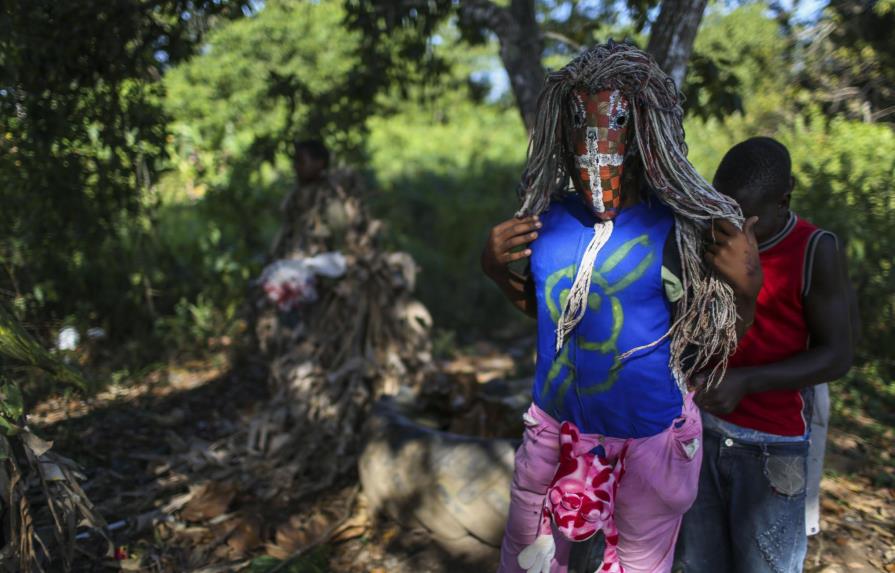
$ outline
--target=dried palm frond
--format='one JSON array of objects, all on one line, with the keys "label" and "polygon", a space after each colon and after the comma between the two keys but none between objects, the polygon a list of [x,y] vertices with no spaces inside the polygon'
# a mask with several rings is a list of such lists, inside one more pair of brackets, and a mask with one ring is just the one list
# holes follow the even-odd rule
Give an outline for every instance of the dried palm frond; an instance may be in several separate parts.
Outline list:
[{"label": "dried palm frond", "polygon": [[78,372],[54,357],[29,333],[22,326],[9,311],[0,304],[0,355],[25,365],[39,368],[45,371],[58,381],[84,390],[88,389],[88,383]]},{"label": "dried palm frond", "polygon": [[[78,483],[83,477],[74,461],[50,451],[53,444],[37,437],[25,423],[24,403],[19,385],[0,374],[0,508],[3,512],[2,531],[5,544],[0,551],[0,566],[7,571],[43,571],[46,564],[60,561],[64,570],[70,570],[73,561],[76,528],[81,524],[102,529],[105,524]],[[10,313],[0,306],[0,357],[25,366],[41,368],[60,382],[86,389],[88,384],[80,374],[55,358],[34,339]]]}]

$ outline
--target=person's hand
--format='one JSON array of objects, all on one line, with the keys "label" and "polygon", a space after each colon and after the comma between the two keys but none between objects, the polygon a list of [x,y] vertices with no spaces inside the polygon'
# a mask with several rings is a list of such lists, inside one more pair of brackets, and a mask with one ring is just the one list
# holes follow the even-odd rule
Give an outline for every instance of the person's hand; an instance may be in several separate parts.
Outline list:
[{"label": "person's hand", "polygon": [[537,216],[530,216],[521,219],[513,218],[505,221],[492,228],[481,256],[481,263],[483,271],[492,278],[506,272],[508,263],[525,258],[531,255],[531,250],[526,248],[513,252],[518,246],[526,245],[536,239],[538,235],[537,230],[542,226]]},{"label": "person's hand", "polygon": [[713,414],[722,415],[731,413],[737,406],[743,397],[749,393],[749,386],[748,369],[742,368],[732,368],[727,370],[723,379],[709,390],[704,386],[705,375],[700,374],[696,375],[697,383],[701,388],[695,395],[694,400],[700,408]]},{"label": "person's hand", "polygon": [[754,216],[746,220],[741,231],[729,221],[723,219],[714,221],[706,232],[707,246],[705,253],[705,260],[721,277],[731,285],[738,294],[745,296],[752,300],[756,299],[763,283],[763,275],[759,259],[758,244],[753,229],[759,218]]}]

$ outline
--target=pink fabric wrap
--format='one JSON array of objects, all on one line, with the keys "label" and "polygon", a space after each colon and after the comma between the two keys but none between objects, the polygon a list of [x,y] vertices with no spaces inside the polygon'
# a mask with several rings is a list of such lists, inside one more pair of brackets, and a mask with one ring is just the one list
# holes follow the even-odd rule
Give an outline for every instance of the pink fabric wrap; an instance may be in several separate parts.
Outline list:
[{"label": "pink fabric wrap", "polygon": [[593,453],[589,442],[582,442],[580,430],[572,423],[567,421],[561,425],[559,437],[560,445],[560,458],[558,468],[551,484],[546,493],[539,534],[552,535],[551,520],[558,532],[571,541],[576,542],[584,541],[594,536],[598,531],[603,530],[606,541],[605,545],[602,571],[624,573],[617,554],[618,532],[614,517],[616,495],[620,479],[624,473],[624,458],[628,446],[623,447],[614,464],[604,457]]},{"label": "pink fabric wrap", "polygon": [[[526,429],[522,445],[517,449],[508,521],[501,550],[500,573],[522,573],[517,557],[541,535],[553,534],[556,547],[550,566],[550,573],[566,573],[572,540],[583,535],[585,539],[603,528],[608,543],[601,571],[633,573],[667,573],[671,568],[675,544],[682,516],[695,500],[701,463],[701,421],[691,393],[685,398],[681,416],[664,432],[645,438],[625,439],[578,433],[572,424],[561,424],[535,405],[531,406],[526,416]],[[603,447],[600,457],[591,453],[598,445]],[[583,487],[580,482],[590,476],[591,487]],[[612,490],[609,501],[603,497]]]}]

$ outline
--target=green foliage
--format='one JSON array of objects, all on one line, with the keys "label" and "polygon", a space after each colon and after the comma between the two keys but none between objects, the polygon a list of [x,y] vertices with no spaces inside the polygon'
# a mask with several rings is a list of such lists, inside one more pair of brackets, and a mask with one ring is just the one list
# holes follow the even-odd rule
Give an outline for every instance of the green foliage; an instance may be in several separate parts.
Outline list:
[{"label": "green foliage", "polygon": [[[374,3],[351,0],[346,3],[348,28],[360,33],[366,53],[377,53],[377,57],[365,59],[365,64],[386,67],[401,69],[394,61],[395,54],[400,54],[399,61],[411,58],[429,81],[449,71],[451,62],[444,49],[431,47],[442,44],[442,33],[448,27],[456,32],[461,42],[454,44],[456,49],[465,50],[472,46],[486,45],[498,36],[503,44],[499,53],[503,62],[511,67],[519,49],[510,38],[521,33],[516,27],[532,21],[537,22],[534,41],[539,47],[542,62],[548,69],[561,66],[586,47],[609,40],[632,41],[643,48],[647,24],[658,12],[659,0],[626,0],[621,2],[566,0],[535,0],[487,3],[436,0],[423,3],[400,0],[382,0]],[[721,115],[739,109],[736,78],[715,64],[714,60],[696,51],[688,87],[689,95],[695,95],[693,110],[702,115]],[[400,48],[393,50],[377,50],[384,37]],[[529,80],[533,84],[526,89],[538,90],[539,72]],[[517,94],[521,90],[514,71],[512,83]]]},{"label": "green foliage", "polygon": [[[568,59],[572,54],[564,39],[570,40],[579,46],[588,46],[605,41],[610,37],[620,40],[628,38],[638,38],[642,34],[651,14],[655,17],[655,9],[659,4],[659,0],[628,0],[624,3],[602,2],[591,2],[576,0],[537,2],[537,7],[545,29],[549,34],[546,40],[556,42],[555,46],[548,45],[548,52],[564,53]],[[641,41],[637,45],[646,46],[645,42]]]},{"label": "green foliage", "polygon": [[0,428],[7,436],[12,435],[18,432],[19,428],[16,424],[24,415],[24,403],[20,389],[15,383],[9,382],[3,382],[0,386]]},{"label": "green foliage", "polygon": [[87,324],[101,322],[118,340],[151,330],[153,312],[151,271],[146,253],[148,238],[148,189],[163,153],[166,121],[160,105],[161,89],[156,81],[163,67],[177,62],[193,50],[206,26],[216,18],[242,15],[245,2],[158,0],[135,3],[111,3],[98,0],[76,3],[36,0],[4,3],[0,20],[0,184],[0,259],[4,272],[0,279],[2,296],[14,299],[17,312],[45,327],[71,317]]},{"label": "green foliage", "polygon": [[792,150],[797,187],[793,202],[796,210],[817,224],[834,232],[844,243],[849,260],[851,279],[857,290],[863,326],[862,349],[871,356],[887,359],[889,368],[893,368],[891,349],[895,343],[895,275],[893,271],[892,254],[895,250],[895,193],[892,188],[895,177],[895,132],[888,126],[862,123],[838,118],[827,120],[819,111],[799,119],[791,128],[779,134],[779,139]]},{"label": "green foliage", "polygon": [[503,327],[518,317],[480,270],[479,256],[490,227],[512,216],[518,205],[516,190],[525,156],[527,136],[516,106],[496,103],[476,103],[470,99],[470,86],[463,80],[489,61],[489,49],[477,48],[463,53],[450,50],[452,73],[443,92],[416,105],[406,105],[392,116],[371,119],[369,145],[370,167],[376,177],[378,192],[372,197],[374,213],[386,222],[388,242],[392,247],[410,252],[421,267],[417,294],[432,313],[437,326],[458,331],[463,338]]},{"label": "green foliage", "polygon": [[711,58],[730,73],[736,76],[742,86],[741,97],[748,98],[764,87],[771,86],[776,88],[785,83],[788,70],[784,59],[787,43],[779,24],[767,15],[767,6],[762,2],[748,4],[729,12],[714,8],[709,10],[705,17],[694,45],[695,52]]},{"label": "green foliage", "polygon": [[[439,62],[444,63],[443,54],[431,49],[430,39],[443,33],[445,24],[452,21],[464,43],[458,47],[463,50],[486,44],[493,39],[493,29],[485,25],[480,18],[470,17],[470,13],[484,12],[476,5],[466,12],[458,1],[438,0],[423,3],[407,2],[403,0],[382,0],[375,2],[347,1],[349,27],[362,33],[368,45],[375,46],[382,38],[395,34],[402,35],[397,53],[402,58],[425,59],[431,73]],[[546,55],[562,54],[567,57],[580,47],[603,41],[613,34],[619,39],[639,34],[643,31],[654,8],[659,4],[659,0],[627,0],[623,2],[595,2],[576,0],[532,0],[531,4],[544,32],[543,40],[546,44]],[[498,6],[511,12],[526,10],[525,2],[495,2]]]},{"label": "green foliage", "polygon": [[[271,236],[279,223],[276,206],[291,184],[288,137],[314,135],[312,115],[323,114],[334,131],[323,133],[339,159],[366,157],[377,183],[370,199],[374,213],[387,222],[386,244],[411,252],[424,269],[417,290],[442,327],[469,330],[500,323],[476,310],[485,307],[511,312],[479,270],[478,254],[489,226],[511,215],[516,205],[515,188],[526,146],[526,135],[513,105],[477,103],[471,72],[494,66],[493,46],[455,51],[457,33],[448,27],[442,30],[444,63],[451,71],[434,83],[406,87],[381,94],[375,108],[387,112],[366,122],[354,121],[349,113],[331,106],[331,93],[344,85],[353,68],[359,65],[359,35],[339,28],[344,13],[338,1],[299,6],[272,2],[257,16],[227,26],[209,35],[209,49],[165,77],[169,95],[166,106],[173,118],[172,168],[162,181],[157,238],[176,259],[163,267],[180,269],[190,290],[180,289],[174,314],[160,319],[160,331],[171,344],[181,345],[194,336],[206,336],[230,316],[229,308],[243,300],[246,279],[256,276]],[[317,90],[306,98],[296,98],[292,109],[287,98],[271,96],[269,85],[271,77],[293,76]],[[200,320],[214,305],[224,318]],[[214,281],[204,282],[205,273],[232,287],[212,288]],[[202,249],[202,242],[214,243],[218,248]]]},{"label": "green foliage", "polygon": [[51,355],[31,334],[27,332],[20,322],[0,304],[0,428],[8,437],[23,431],[25,420],[25,405],[21,389],[20,380],[7,379],[8,374],[24,369],[37,369],[49,375],[54,381],[67,387],[82,390],[93,390],[80,373],[61,361],[59,357]]},{"label": "green foliage", "polygon": [[845,377],[830,388],[831,413],[831,427],[847,429],[858,437],[868,451],[880,454],[867,456],[867,467],[861,471],[866,475],[870,475],[876,487],[895,488],[895,457],[891,453],[891,446],[895,422],[895,382],[891,375],[891,368],[886,368],[875,362],[870,362],[853,368]]},{"label": "green foliage", "polygon": [[201,155],[202,168],[221,177],[230,175],[231,170],[254,168],[244,160],[273,162],[277,152],[288,152],[288,146],[295,137],[322,137],[338,152],[357,150],[362,140],[364,118],[372,111],[363,107],[369,100],[361,94],[350,94],[360,62],[358,35],[346,31],[341,24],[346,15],[340,3],[332,0],[317,3],[273,0],[258,14],[209,33],[207,49],[202,55],[172,71],[165,80],[169,91],[167,106],[176,120],[175,131],[189,129],[194,136],[194,144],[205,150],[226,151],[210,157]]},{"label": "green foliage", "polygon": [[328,561],[331,550],[329,546],[323,545],[314,548],[306,554],[286,562],[282,560],[267,556],[258,557],[251,562],[248,570],[252,573],[271,573],[275,570],[279,573],[326,573],[330,572]]},{"label": "green foliage", "polygon": [[892,121],[895,116],[895,53],[891,36],[895,23],[895,2],[891,0],[831,0],[824,12],[824,21],[816,29],[802,50],[803,63],[798,78],[809,91],[811,100],[824,108],[827,114],[839,114],[866,121]]},{"label": "green foliage", "polygon": [[211,188],[182,165],[190,160],[177,157],[175,168],[162,179],[159,204],[153,227],[153,252],[157,254],[153,266],[158,278],[157,299],[162,310],[154,325],[154,333],[162,347],[181,353],[202,353],[208,350],[208,340],[235,334],[250,279],[259,276],[267,248],[278,223],[274,215],[279,197],[286,192],[288,183],[277,175],[253,174],[245,186]]},{"label": "green foliage", "polygon": [[[443,149],[425,159],[448,161],[459,159],[469,161],[469,166],[458,172],[448,174],[435,167],[418,166],[407,169],[400,174],[380,180],[383,194],[374,201],[374,211],[385,219],[388,225],[389,243],[395,248],[410,252],[420,266],[422,272],[418,278],[418,295],[430,310],[438,327],[457,330],[464,339],[504,327],[516,316],[499,292],[482,273],[479,263],[479,255],[491,226],[512,216],[517,202],[514,192],[522,164],[507,157],[491,159],[458,148],[454,151]],[[468,122],[451,125],[451,131],[466,128],[466,134],[475,131]],[[513,122],[518,122],[518,115],[514,109],[510,115]]]},{"label": "green foliage", "polygon": [[171,118],[169,148],[171,160],[159,186],[159,202],[153,224],[155,252],[159,254],[152,267],[159,269],[163,286],[157,288],[164,310],[154,329],[167,348],[205,350],[207,339],[233,332],[250,280],[258,276],[279,223],[278,205],[293,185],[290,155],[294,137],[323,137],[340,157],[362,157],[366,117],[376,108],[363,103],[376,92],[357,97],[349,97],[362,69],[357,36],[341,26],[345,15],[341,2],[302,3],[269,1],[259,14],[213,30],[203,53],[171,71],[163,80],[167,91],[165,108]]}]

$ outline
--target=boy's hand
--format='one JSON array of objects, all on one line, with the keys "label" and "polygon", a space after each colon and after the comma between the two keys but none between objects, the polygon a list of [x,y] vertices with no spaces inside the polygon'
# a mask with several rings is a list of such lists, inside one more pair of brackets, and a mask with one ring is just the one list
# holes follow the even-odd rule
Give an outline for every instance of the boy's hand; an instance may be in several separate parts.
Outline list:
[{"label": "boy's hand", "polygon": [[[737,406],[741,400],[749,391],[748,369],[742,368],[732,368],[727,370],[723,379],[711,389],[707,389],[703,385],[693,398],[699,407],[713,414],[722,415],[731,413]],[[697,375],[697,381],[704,384],[704,375]]]},{"label": "boy's hand", "polygon": [[736,293],[754,301],[757,297],[763,282],[763,275],[760,264],[757,241],[753,229],[759,218],[754,216],[747,219],[741,231],[727,219],[716,220],[706,233],[708,245],[705,254],[705,261],[733,287]]},{"label": "boy's hand", "polygon": [[481,256],[481,263],[483,271],[490,277],[498,276],[506,272],[508,263],[530,256],[532,251],[527,248],[515,252],[511,251],[517,247],[528,244],[537,238],[541,224],[537,216],[530,216],[521,219],[513,218],[505,221],[492,228]]}]

